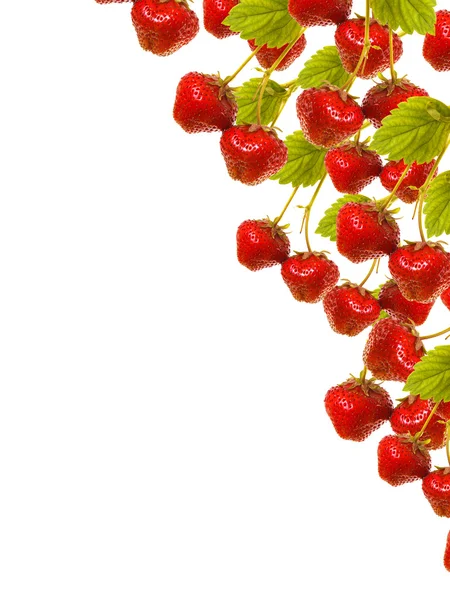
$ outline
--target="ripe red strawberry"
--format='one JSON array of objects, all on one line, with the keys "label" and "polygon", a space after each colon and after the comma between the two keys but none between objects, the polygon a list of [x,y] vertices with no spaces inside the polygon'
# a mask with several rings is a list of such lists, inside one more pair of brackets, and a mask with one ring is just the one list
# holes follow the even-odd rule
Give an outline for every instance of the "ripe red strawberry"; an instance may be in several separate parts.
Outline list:
[{"label": "ripe red strawberry", "polygon": [[388,211],[379,211],[374,203],[362,203],[350,202],[343,205],[339,210],[336,222],[336,238],[337,248],[340,253],[354,263],[358,263],[377,258],[390,254],[396,249],[400,240],[400,231],[396,222]]},{"label": "ripe red strawberry", "polygon": [[223,81],[219,77],[212,75],[206,75],[196,72],[191,72],[182,77],[177,88],[173,114],[175,120],[187,133],[222,131],[231,127],[234,123],[237,112],[237,107],[230,88],[223,85]]},{"label": "ripe red strawberry", "polygon": [[415,85],[403,78],[395,81],[391,80],[384,80],[375,86],[370,88],[363,100],[362,105],[362,109],[367,119],[369,119],[375,128],[380,128],[382,120],[392,112],[402,102],[406,101],[408,98],[418,96],[428,96],[429,94],[423,89]]},{"label": "ripe red strawberry", "polygon": [[292,17],[298,21],[304,27],[331,25],[340,23],[346,20],[350,16],[352,5],[352,0],[289,0],[288,5],[288,9]]},{"label": "ripe red strawberry", "polygon": [[364,440],[390,418],[393,409],[393,405],[389,394],[381,387],[375,384],[373,380],[366,380],[362,378],[356,378],[352,376],[349,380],[330,389],[325,396],[325,407],[328,414],[338,435],[344,439],[360,442]]},{"label": "ripe red strawberry", "polygon": [[[418,164],[414,162],[409,168],[407,174],[400,185],[395,195],[407,204],[414,203],[418,198],[419,190],[413,188],[420,188],[425,182],[435,163],[435,159],[428,163]],[[399,161],[389,161],[384,167],[381,173],[380,178],[383,187],[391,193],[407,166],[402,159]]]},{"label": "ripe red strawberry", "polygon": [[450,287],[447,288],[447,289],[443,291],[440,297],[442,301],[446,308],[450,310]]},{"label": "ripe red strawberry", "polygon": [[388,381],[396,381],[405,382],[413,370],[415,364],[420,361],[425,352],[420,338],[406,325],[393,318],[385,318],[376,323],[370,333],[365,347],[363,356],[364,362],[367,367],[377,379]]},{"label": "ripe red strawberry", "polygon": [[335,188],[341,193],[356,194],[372,182],[380,173],[382,169],[382,162],[379,155],[371,151],[364,144],[347,143],[337,148],[333,148],[328,151],[325,157],[325,166]]},{"label": "ripe red strawberry", "polygon": [[[265,45],[257,52],[256,57],[260,65],[265,69],[270,68],[274,62],[278,59],[287,46],[287,44],[279,48],[269,48]],[[293,63],[303,52],[306,46],[306,39],[304,35],[302,35],[275,70],[278,71],[283,71],[293,64]],[[252,51],[256,49],[257,47],[254,40],[249,40],[248,43]]]},{"label": "ripe red strawberry", "polygon": [[136,0],[131,11],[132,19],[141,47],[145,50],[157,55],[164,56],[170,55],[191,41],[197,34],[199,30],[199,22],[195,12],[191,10],[186,0]]},{"label": "ripe red strawberry", "polygon": [[[363,50],[365,33],[365,20],[361,18],[357,19],[351,19],[342,23],[337,27],[335,35],[335,42],[343,65],[346,70],[351,73],[355,70]],[[369,34],[371,46],[366,59],[357,75],[364,79],[368,79],[374,76],[388,68],[390,63],[389,54],[389,27],[383,26],[375,20],[371,20]],[[401,39],[395,32],[393,36],[394,62],[398,61],[401,56],[403,51],[403,47]]]},{"label": "ripe red strawberry", "polygon": [[450,257],[440,245],[429,242],[419,242],[417,243],[410,243],[397,249],[389,258],[389,269],[402,294],[406,299],[425,303],[434,301],[450,285]]},{"label": "ripe red strawberry", "polygon": [[378,448],[378,469],[380,477],[392,486],[399,486],[419,479],[423,479],[429,472],[431,468],[431,459],[429,453],[423,445],[414,442],[407,437],[402,437],[390,435],[383,438],[380,442]]},{"label": "ripe red strawberry", "polygon": [[289,258],[290,246],[289,240],[283,229],[268,219],[262,220],[246,220],[238,227],[236,239],[237,241],[237,256],[240,263],[252,271],[256,271],[282,263]]},{"label": "ripe red strawberry", "polygon": [[323,301],[324,309],[329,322],[332,329],[337,333],[350,336],[356,336],[366,328],[375,322],[380,314],[380,306],[373,296],[365,289],[352,284],[347,283],[339,287],[334,287],[325,297]]},{"label": "ripe red strawberry", "polygon": [[444,420],[446,421],[450,421],[450,402],[441,402],[437,410],[437,414]]},{"label": "ripe red strawberry", "polygon": [[397,285],[393,280],[390,280],[382,286],[378,299],[380,306],[391,316],[396,318],[401,321],[407,322],[411,321],[417,326],[422,325],[426,320],[435,302],[425,303],[421,303],[407,300],[401,293]]},{"label": "ripe red strawberry", "polygon": [[205,30],[217,38],[222,39],[239,33],[233,32],[229,27],[223,24],[223,22],[233,7],[238,4],[238,0],[203,0],[203,19]]},{"label": "ripe red strawberry", "polygon": [[281,273],[284,281],[289,288],[292,294],[295,299],[302,302],[313,303],[319,302],[336,284],[339,279],[339,270],[336,264],[327,258],[325,254],[319,253],[303,252],[305,253],[297,253],[282,264]]},{"label": "ripe red strawberry", "polygon": [[436,12],[436,22],[434,35],[430,34],[425,35],[423,50],[423,55],[426,61],[437,71],[450,71],[450,11],[446,10],[440,10]]},{"label": "ripe red strawberry", "polygon": [[[409,434],[414,435],[420,432],[432,411],[434,404],[428,400],[424,400],[417,396],[410,396],[401,401],[394,410],[391,417],[391,425],[394,432],[398,434]],[[440,417],[434,413],[421,439],[423,441],[430,440],[426,447],[431,450],[442,448],[445,443],[445,438],[446,428]]]},{"label": "ripe red strawberry", "polygon": [[450,532],[448,533],[446,547],[444,555],[444,565],[446,569],[450,572]]},{"label": "ripe red strawberry", "polygon": [[354,99],[345,92],[341,91],[334,87],[326,85],[318,89],[314,88],[307,89],[300,94],[296,101],[297,115],[300,121],[301,128],[307,140],[316,145],[329,148],[337,145],[360,130],[364,120],[364,116],[361,109]]},{"label": "ripe red strawberry", "polygon": [[255,185],[264,181],[281,169],[287,161],[287,148],[283,141],[279,139],[275,131],[266,127],[255,125],[240,125],[231,127],[223,133],[220,142],[221,151],[231,178],[242,182],[248,185]]},{"label": "ripe red strawberry", "polygon": [[450,518],[450,467],[434,471],[427,475],[423,480],[422,485],[422,489],[425,496],[430,503],[434,511],[438,516]]}]

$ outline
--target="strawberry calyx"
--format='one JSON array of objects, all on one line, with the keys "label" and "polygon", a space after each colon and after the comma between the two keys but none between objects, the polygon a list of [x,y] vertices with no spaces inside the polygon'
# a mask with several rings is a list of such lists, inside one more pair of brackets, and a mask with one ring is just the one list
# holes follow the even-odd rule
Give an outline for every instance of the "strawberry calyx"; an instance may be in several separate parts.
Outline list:
[{"label": "strawberry calyx", "polygon": [[250,123],[252,124],[247,124],[249,127],[248,132],[253,133],[257,131],[262,130],[273,135],[278,138],[279,137],[276,128],[271,127],[267,125],[263,125],[256,123]]},{"label": "strawberry calyx", "polygon": [[400,210],[396,209],[389,209],[387,206],[380,205],[375,201],[371,203],[362,203],[361,206],[365,206],[368,211],[373,212],[378,212],[378,220],[379,224],[383,224],[383,221],[387,221],[389,224],[393,224],[396,220],[394,216]]},{"label": "strawberry calyx", "polygon": [[352,95],[346,90],[339,87],[326,81],[325,82],[319,89],[328,91],[333,92],[337,92],[342,101],[347,102],[348,98],[355,100],[357,99],[357,97]]},{"label": "strawberry calyx", "polygon": [[220,74],[215,75],[209,74],[205,74],[201,73],[205,76],[204,77],[208,79],[207,83],[210,85],[219,86],[219,100],[222,100],[223,97],[226,97],[231,104],[236,105],[236,104],[233,92],[229,85],[225,82],[223,78],[221,78]]},{"label": "strawberry calyx", "polygon": [[396,87],[400,87],[401,89],[406,91],[409,85],[413,85],[409,79],[405,76],[399,78],[397,77],[389,79],[385,77],[382,73],[379,73],[378,76],[381,81],[373,81],[376,85],[377,90],[382,91],[386,91],[389,97],[394,91]]},{"label": "strawberry calyx", "polygon": [[326,251],[305,251],[301,252],[297,251],[294,251],[294,254],[304,260],[313,256],[319,257],[327,260],[328,261],[330,260],[327,255],[330,252]]},{"label": "strawberry calyx", "polygon": [[366,378],[366,373],[363,369],[358,377],[351,374],[349,378],[342,384],[349,387],[347,389],[354,389],[360,387],[363,392],[366,396],[370,396],[370,391],[375,392],[379,392],[383,390],[376,382],[376,378],[373,377],[369,379]]},{"label": "strawberry calyx", "polygon": [[271,229],[272,238],[279,237],[283,239],[287,237],[287,233],[285,230],[289,229],[290,224],[283,225],[279,225],[276,219],[272,220],[267,216],[265,219],[261,220],[261,227],[264,228]]},{"label": "strawberry calyx", "polygon": [[418,437],[424,435],[419,432],[414,435],[408,434],[410,433],[404,434],[398,434],[399,441],[404,444],[411,444],[414,455],[418,452],[425,456],[428,454],[428,450],[427,446],[430,444],[431,440],[430,439],[422,440]]},{"label": "strawberry calyx", "polygon": [[450,475],[450,466],[443,467],[437,466],[435,466],[435,470],[431,472],[431,474],[436,473],[440,473],[445,476]]},{"label": "strawberry calyx", "polygon": [[420,397],[417,395],[409,394],[409,395],[403,398],[397,399],[395,400],[400,404],[407,404],[411,405]]},{"label": "strawberry calyx", "polygon": [[415,327],[415,325],[412,320],[408,322],[399,322],[399,324],[416,338],[415,345],[415,349],[417,352],[423,349],[424,349],[424,345],[419,333]]},{"label": "strawberry calyx", "polygon": [[427,241],[411,241],[405,240],[405,244],[408,246],[414,246],[413,251],[415,252],[419,251],[423,249],[427,246],[431,248],[435,248],[443,252],[446,252],[445,247],[444,249],[443,245],[448,243],[442,240],[436,241],[425,240]]},{"label": "strawberry calyx", "polygon": [[369,291],[365,288],[359,284],[354,283],[347,279],[342,279],[343,283],[344,282],[341,286],[343,288],[350,288],[358,290],[358,291],[362,297],[366,297],[367,294],[371,295]]}]

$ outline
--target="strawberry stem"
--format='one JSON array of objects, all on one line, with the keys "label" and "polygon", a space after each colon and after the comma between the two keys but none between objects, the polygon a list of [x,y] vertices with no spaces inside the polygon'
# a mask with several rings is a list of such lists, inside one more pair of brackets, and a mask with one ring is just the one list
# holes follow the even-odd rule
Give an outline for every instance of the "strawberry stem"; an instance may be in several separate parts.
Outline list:
[{"label": "strawberry stem", "polygon": [[370,269],[365,277],[359,285],[358,287],[362,287],[368,280],[372,274],[375,269],[377,264],[379,261],[379,259],[377,258],[375,259],[374,259],[370,268]]},{"label": "strawberry stem", "polygon": [[304,227],[306,245],[309,252],[313,252],[310,244],[309,235],[309,224],[311,209],[328,174],[325,174],[321,179],[318,184],[311,199],[309,203],[305,208],[305,212],[300,233]]},{"label": "strawberry stem", "polygon": [[421,338],[421,340],[431,339],[445,334],[449,332],[450,332],[450,327],[447,328],[439,332],[425,336],[420,336]]},{"label": "strawberry stem", "polygon": [[365,29],[364,44],[357,64],[353,72],[348,79],[341,88],[342,91],[346,91],[348,92],[356,79],[361,68],[366,61],[368,53],[370,49],[370,0],[366,0],[365,25]]},{"label": "strawberry stem", "polygon": [[450,466],[450,420],[446,422],[446,449],[447,459]]},{"label": "strawberry stem", "polygon": [[226,77],[223,81],[223,85],[227,85],[228,84],[240,73],[256,54],[260,51],[263,46],[264,45],[260,45],[253,51],[239,67],[232,75]]},{"label": "strawberry stem", "polygon": [[389,27],[389,46],[390,66],[390,70],[392,82],[395,84],[397,75],[395,71],[394,64],[394,60],[393,39],[393,32],[391,27]]},{"label": "strawberry stem", "polygon": [[386,208],[395,200],[397,191],[402,183],[408,172],[410,168],[410,165],[407,165],[400,178],[399,178],[392,191],[386,198],[380,201],[380,211]]},{"label": "strawberry stem", "polygon": [[419,440],[422,436],[426,430],[431,420],[435,414],[441,402],[442,401],[439,401],[434,404],[434,406],[424,424],[421,429],[419,433],[418,433],[413,437],[417,440]]},{"label": "strawberry stem", "polygon": [[286,95],[281,104],[278,112],[276,116],[271,123],[271,127],[273,128],[281,114],[287,103],[292,94],[298,89],[298,84],[296,85],[293,83],[288,89],[286,93]]},{"label": "strawberry stem", "polygon": [[273,224],[276,225],[280,222],[285,213],[299,189],[300,186],[297,186],[297,187],[293,189],[293,191],[279,216],[274,219]]}]

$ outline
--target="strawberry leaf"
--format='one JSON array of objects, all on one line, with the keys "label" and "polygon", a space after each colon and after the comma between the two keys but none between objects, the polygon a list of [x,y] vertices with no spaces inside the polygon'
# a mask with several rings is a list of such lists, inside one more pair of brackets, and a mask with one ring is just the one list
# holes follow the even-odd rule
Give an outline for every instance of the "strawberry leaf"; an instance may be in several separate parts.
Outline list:
[{"label": "strawberry leaf", "polygon": [[313,185],[321,179],[325,174],[324,158],[326,153],[326,149],[312,145],[305,138],[302,131],[297,131],[286,137],[285,142],[288,149],[288,160],[285,166],[271,178],[282,184],[292,183],[294,187],[300,186],[307,187]]},{"label": "strawberry leaf", "polygon": [[[257,107],[258,103],[260,86],[263,78],[253,78],[245,83],[235,91],[235,97],[238,107],[238,111],[236,120],[237,124],[247,123],[249,124],[257,122]],[[263,95],[261,106],[261,125],[269,125],[277,116],[283,102],[287,95],[286,89],[282,87],[273,80],[269,80]]]},{"label": "strawberry leaf", "polygon": [[437,346],[437,347],[430,351],[415,365],[414,370],[408,378],[404,390],[416,395],[420,395],[424,399],[431,399],[437,402],[442,400],[446,402],[450,401],[450,345]]},{"label": "strawberry leaf", "polygon": [[436,5],[436,0],[371,0],[371,5],[375,19],[384,25],[388,24],[394,30],[400,28],[406,33],[410,34],[417,31],[419,34],[434,33],[436,19],[436,15],[434,9]]},{"label": "strawberry leaf", "polygon": [[246,40],[254,39],[257,45],[265,44],[269,47],[279,47],[294,41],[300,34],[302,29],[298,22],[292,18],[287,9],[288,0],[241,0],[230,12],[223,23],[229,26],[232,31],[240,33],[240,37]]},{"label": "strawberry leaf", "polygon": [[438,100],[426,97],[413,97],[404,102],[400,103],[398,107],[382,121],[382,127],[376,131],[370,147],[380,154],[388,154],[388,159],[396,161],[402,159],[408,164],[429,162],[440,153],[444,147],[450,131],[450,108]]},{"label": "strawberry leaf", "polygon": [[425,220],[425,224],[427,231],[429,237],[438,236],[450,233],[450,171],[446,171],[439,175],[431,184],[429,188],[425,199],[424,212],[426,216]]},{"label": "strawberry leaf", "polygon": [[319,87],[326,81],[336,86],[340,87],[349,79],[349,74],[344,69],[338,52],[336,46],[325,46],[305,62],[304,67],[298,77],[298,83],[304,89],[315,87]]},{"label": "strawberry leaf", "polygon": [[362,203],[371,202],[370,198],[360,194],[356,195],[346,195],[336,201],[326,210],[324,215],[320,221],[315,233],[327,238],[328,238],[332,241],[336,241],[336,219],[340,208],[347,203],[352,202]]}]

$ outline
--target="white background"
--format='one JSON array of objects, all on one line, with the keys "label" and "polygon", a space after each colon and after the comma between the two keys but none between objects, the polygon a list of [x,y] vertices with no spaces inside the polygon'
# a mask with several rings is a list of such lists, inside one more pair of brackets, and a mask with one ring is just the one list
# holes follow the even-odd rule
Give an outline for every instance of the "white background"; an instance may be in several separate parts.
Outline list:
[{"label": "white background", "polygon": [[[175,85],[187,71],[232,73],[250,51],[238,36],[221,42],[203,32],[179,53],[164,59],[141,51],[129,18],[130,5],[99,6],[92,0],[3,3],[0,13],[0,40],[2,60],[0,218],[0,596],[5,600],[107,600],[291,600],[301,597],[355,599],[448,593],[450,579],[441,564],[449,523],[435,516],[416,483],[393,489],[377,477],[376,442],[390,430],[387,426],[361,445],[343,441],[335,434],[322,403],[327,389],[359,371],[366,333],[353,340],[332,334],[320,305],[303,305],[293,301],[276,268],[253,274],[239,265],[235,257],[235,231],[242,219],[278,215],[290,190],[271,181],[251,189],[229,179],[219,149],[219,134],[188,136],[171,119]],[[448,74],[437,74],[421,59],[421,37],[405,38],[405,54],[397,69],[448,104]],[[307,52],[292,69],[275,77],[281,82],[294,78],[306,57],[333,40],[333,27],[309,30]],[[438,302],[422,331],[427,334],[448,325],[450,315]],[[312,228],[337,194],[325,186],[312,217]],[[293,100],[278,123],[286,135],[298,128]],[[343,277],[361,280],[367,270],[337,257]],[[401,223],[406,240],[418,237],[409,206]],[[293,232],[298,230],[302,212],[294,206],[287,216]],[[313,236],[314,247],[334,250],[333,245]],[[292,233],[293,249],[304,249],[300,235]],[[394,398],[402,397],[401,385],[387,385]],[[297,204],[306,204],[312,191],[299,192]],[[355,93],[362,95],[371,83],[355,85]],[[386,195],[376,183],[366,193]],[[444,452],[435,453],[435,464],[444,464]]]}]

